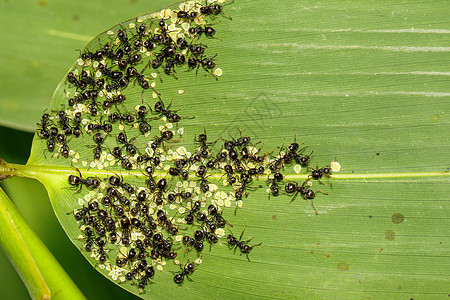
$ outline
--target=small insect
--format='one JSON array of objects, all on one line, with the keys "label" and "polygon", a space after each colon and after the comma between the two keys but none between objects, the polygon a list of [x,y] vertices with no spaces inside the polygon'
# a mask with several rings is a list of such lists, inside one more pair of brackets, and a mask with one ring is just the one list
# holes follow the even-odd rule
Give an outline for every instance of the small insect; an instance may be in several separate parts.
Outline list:
[{"label": "small insect", "polygon": [[160,137],[156,137],[153,139],[156,139],[152,142],[151,147],[154,151],[155,150],[165,141],[171,140],[173,136],[173,132],[169,130],[165,131],[162,131]]},{"label": "small insect", "polygon": [[159,180],[156,185],[157,193],[155,200],[155,204],[158,205],[162,205],[164,200],[163,197],[164,193],[168,186],[167,185],[167,180],[164,178],[163,178]]},{"label": "small insect", "polygon": [[87,130],[90,132],[97,132],[101,130],[102,130],[107,133],[111,132],[112,130],[112,125],[108,123],[104,122],[105,123],[99,123],[97,124],[91,123],[87,125]]},{"label": "small insect", "polygon": [[116,158],[120,160],[121,162],[122,167],[123,167],[128,170],[132,169],[133,166],[131,162],[126,158],[122,156],[121,148],[119,147],[115,147],[112,152],[112,155]]},{"label": "small insect", "polygon": [[81,134],[82,133],[81,128],[81,114],[82,113],[79,112],[75,113],[74,120],[73,120],[75,125],[73,129],[73,134],[75,138],[78,138]]},{"label": "small insect", "polygon": [[192,206],[189,212],[185,217],[185,220],[187,224],[192,224],[194,221],[194,214],[199,210],[201,206],[201,202],[199,201],[195,201],[192,205]]},{"label": "small insect", "polygon": [[99,259],[100,263],[105,263],[106,261],[106,253],[104,249],[105,241],[105,240],[99,237],[95,239],[95,243],[98,247],[99,249],[98,248]]},{"label": "small insect", "polygon": [[215,29],[209,26],[202,27],[200,26],[198,27],[190,27],[188,31],[190,35],[199,37],[203,34],[205,34],[206,37],[213,37],[215,34],[216,33]]},{"label": "small insect", "polygon": [[280,191],[279,188],[278,182],[282,181],[283,180],[283,176],[281,173],[277,172],[275,173],[274,174],[272,181],[271,179],[270,187],[270,191],[273,196],[278,196]]},{"label": "small insect", "polygon": [[180,273],[177,273],[174,277],[174,281],[176,284],[180,284],[183,283],[185,277],[191,280],[189,277],[195,270],[195,264],[191,262],[186,264]]},{"label": "small insect", "polygon": [[95,140],[96,146],[93,150],[94,154],[94,158],[95,160],[99,160],[101,157],[102,148],[101,147],[105,139],[105,136],[101,133],[96,133],[93,137],[94,142]]},{"label": "small insect", "polygon": [[113,113],[108,116],[108,120],[110,123],[114,123],[117,121],[122,121],[128,124],[133,123],[135,119],[131,114],[120,114],[116,112]]},{"label": "small insect", "polygon": [[234,236],[233,234],[229,234],[227,237],[227,242],[232,249],[233,247],[235,252],[239,247],[241,254],[246,254],[246,256],[249,262],[250,262],[249,256],[248,256],[250,252],[253,248],[261,245],[262,243],[250,245],[247,244],[254,238],[251,238],[245,241],[242,241],[242,237],[245,231],[245,227],[239,238],[239,239],[235,237]]},{"label": "small insect", "polygon": [[321,178],[324,176],[328,178],[332,177],[331,176],[331,168],[328,166],[323,167],[319,169],[316,165],[316,169],[313,169],[312,174],[311,172],[310,178],[317,180],[321,183]]},{"label": "small insect", "polygon": [[89,252],[92,251],[92,247],[93,229],[91,227],[86,227],[84,230],[85,235],[86,233],[86,243],[85,241],[84,246],[85,250]]},{"label": "small insect", "polygon": [[86,89],[86,85],[87,86],[85,82],[81,81],[75,76],[73,72],[69,72],[67,75],[67,79],[68,81],[76,86],[82,90]]},{"label": "small insect", "polygon": [[106,68],[106,67],[103,63],[99,63],[98,66],[98,68],[102,74],[110,78],[115,81],[117,81],[122,78],[123,74],[121,71],[112,71]]},{"label": "small insect", "polygon": [[79,176],[73,175],[69,175],[68,180],[69,184],[73,186],[78,187],[78,192],[80,191],[83,185],[92,190],[93,189],[98,188],[100,185],[100,181],[96,178],[98,177],[89,177],[85,179],[82,178],[81,172],[77,169]]},{"label": "small insect", "polygon": [[49,114],[45,113],[44,113],[41,118],[41,122],[36,124],[42,128],[39,129],[38,127],[38,134],[41,139],[48,139],[50,136],[50,134],[48,130],[49,120]]},{"label": "small insect", "polygon": [[162,100],[157,101],[154,106],[154,111],[160,115],[157,117],[165,116],[171,122],[178,122],[182,119],[181,118],[176,112],[169,110],[169,109],[171,105],[170,103],[166,110],[166,108]]},{"label": "small insect", "polygon": [[137,252],[135,248],[131,248],[126,256],[121,253],[123,258],[117,258],[116,261],[116,265],[120,267],[121,267],[128,263],[129,262],[133,261],[136,257]]},{"label": "small insect", "polygon": [[126,183],[123,182],[123,178],[121,175],[120,179],[118,176],[113,176],[110,176],[108,180],[110,185],[111,185],[115,187],[120,187],[128,193],[132,195],[135,191],[134,186],[133,188],[130,184]]},{"label": "small insect", "polygon": [[[130,244],[130,227],[131,223],[128,217],[124,216],[123,216],[120,221],[121,226],[122,230],[122,239],[121,241],[123,245],[127,245]],[[134,250],[132,257],[132,259],[134,259],[136,255],[136,250],[132,248],[130,251]],[[118,263],[116,264],[120,266],[120,264]],[[131,252],[130,254],[129,252],[129,258],[130,256]]]},{"label": "small insect", "polygon": [[145,106],[141,106],[138,108],[138,112],[137,112],[139,120],[139,130],[143,135],[151,130],[151,127],[145,118],[147,113],[147,109]]},{"label": "small insect", "polygon": [[[301,185],[297,185],[299,184],[296,182],[290,182],[286,183],[285,188],[286,193],[289,194],[295,194],[289,203],[293,202],[298,194],[299,194],[306,200],[310,200],[311,204],[314,209],[316,214],[318,214],[318,212],[315,206],[314,207],[313,199],[315,198],[316,194],[316,193],[304,185],[308,184],[308,180]],[[327,194],[326,192],[320,191],[322,193]]]},{"label": "small insect", "polygon": [[194,19],[198,16],[197,12],[193,11],[185,11],[181,10],[177,12],[177,18],[182,20],[185,21],[190,21]]},{"label": "small insect", "polygon": [[207,72],[216,78],[216,80],[218,79],[215,74],[210,71],[215,67],[215,64],[212,57],[206,58],[208,57],[204,57],[196,58],[192,56],[188,59],[188,70],[193,70],[195,67],[196,71],[196,75],[197,74],[200,67],[201,67]]},{"label": "small insect", "polygon": [[130,155],[134,155],[137,153],[137,149],[136,148],[131,142],[132,142],[137,138],[133,138],[129,140],[128,140],[126,135],[124,132],[120,132],[117,137],[117,141],[122,144],[124,144],[124,146],[128,154],[129,153]]},{"label": "small insect", "polygon": [[154,276],[155,271],[154,270],[153,266],[148,266],[145,270],[144,275],[142,276],[138,285],[139,288],[143,290],[145,287],[149,279]]},{"label": "small insect", "polygon": [[122,94],[119,94],[112,99],[108,99],[104,100],[102,105],[104,109],[106,109],[112,107],[112,105],[115,105],[117,109],[117,105],[120,104],[124,104],[122,103],[126,100],[126,96]]},{"label": "small insect", "polygon": [[183,192],[175,193],[169,193],[167,196],[167,200],[171,203],[175,201],[178,197],[182,199],[183,200],[189,200],[193,196],[191,192],[187,192],[181,191]]}]

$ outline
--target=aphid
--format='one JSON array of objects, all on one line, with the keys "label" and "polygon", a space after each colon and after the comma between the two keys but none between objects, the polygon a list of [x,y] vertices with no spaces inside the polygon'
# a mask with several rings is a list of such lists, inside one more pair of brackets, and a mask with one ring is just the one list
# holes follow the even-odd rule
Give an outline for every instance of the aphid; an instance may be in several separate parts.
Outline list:
[{"label": "aphid", "polygon": [[250,262],[249,256],[248,256],[250,252],[253,248],[261,245],[262,243],[250,245],[247,244],[254,238],[251,238],[245,241],[242,241],[242,237],[245,231],[245,227],[238,240],[233,234],[229,234],[227,237],[227,242],[232,249],[233,247],[235,252],[239,247],[241,254],[246,254],[246,256],[249,262]]},{"label": "aphid", "polygon": [[78,187],[78,192],[80,191],[83,185],[90,189],[94,189],[99,187],[100,183],[100,181],[96,178],[98,177],[89,177],[85,179],[83,179],[79,170],[77,169],[79,176],[73,175],[69,175],[68,180],[69,184]]},{"label": "aphid", "polygon": [[174,277],[174,282],[178,284],[184,283],[183,282],[185,277],[189,279],[190,281],[189,275],[191,275],[195,270],[195,264],[191,262],[186,264],[180,273],[177,273]]},{"label": "aphid", "polygon": [[120,132],[117,137],[117,141],[122,144],[124,144],[124,146],[128,154],[129,153],[130,155],[134,155],[138,152],[137,151],[136,147],[132,144],[131,143],[137,138],[133,138],[129,140],[127,140],[127,137],[125,133],[124,132]]}]

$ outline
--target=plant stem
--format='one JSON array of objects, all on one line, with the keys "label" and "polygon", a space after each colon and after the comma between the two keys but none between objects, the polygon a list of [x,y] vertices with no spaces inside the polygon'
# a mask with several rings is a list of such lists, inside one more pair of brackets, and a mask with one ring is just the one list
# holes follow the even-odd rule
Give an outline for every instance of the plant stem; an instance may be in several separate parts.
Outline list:
[{"label": "plant stem", "polygon": [[0,187],[0,245],[4,250],[18,273],[24,282],[30,294],[33,299],[84,299],[85,297],[46,247],[26,222],[4,191]]}]

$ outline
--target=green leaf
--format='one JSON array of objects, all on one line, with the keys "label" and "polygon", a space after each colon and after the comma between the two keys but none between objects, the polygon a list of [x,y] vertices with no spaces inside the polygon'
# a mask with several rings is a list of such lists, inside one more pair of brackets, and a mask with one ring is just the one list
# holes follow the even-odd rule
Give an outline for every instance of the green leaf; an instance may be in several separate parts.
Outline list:
[{"label": "green leaf", "polygon": [[[450,32],[445,2],[414,4],[396,3],[372,4],[353,2],[289,2],[236,1],[223,9],[233,20],[220,18],[214,26],[220,39],[208,40],[208,55],[217,54],[215,63],[224,71],[218,81],[203,71],[177,72],[178,81],[162,73],[163,84],[156,80],[157,90],[166,104],[173,100],[171,108],[187,117],[179,123],[186,133],[166,147],[177,149],[181,144],[190,151],[197,145],[192,140],[206,129],[209,140],[239,136],[238,128],[275,156],[283,143],[288,144],[294,139],[315,151],[310,166],[325,166],[335,159],[342,165],[342,173],[313,186],[329,194],[318,194],[314,201],[319,214],[299,197],[289,205],[290,196],[269,197],[264,188],[249,192],[242,209],[225,208],[222,215],[234,226],[230,229],[236,237],[246,228],[243,239],[253,238],[250,244],[263,243],[250,252],[251,263],[228,247],[225,240],[202,253],[202,263],[181,287],[173,283],[173,273],[181,269],[168,263],[162,272],[157,272],[141,298],[198,297],[295,298],[414,298],[447,296],[449,281],[448,250],[448,165],[448,143],[449,120],[446,111],[449,97],[445,62],[449,51],[446,35]],[[80,249],[85,241],[77,238],[80,233],[79,225],[69,212],[81,207],[76,199],[89,191],[84,187],[79,195],[67,187],[67,175],[77,173],[74,168],[79,167],[84,177],[98,176],[101,180],[114,173],[123,175],[126,181],[142,185],[144,177],[141,171],[122,172],[118,166],[101,170],[79,166],[81,161],[92,161],[92,136],[84,133],[78,146],[72,139],[69,144],[82,157],[72,164],[61,157],[52,157],[45,150],[45,142],[35,137],[31,157],[26,167],[14,166],[18,175],[38,178],[47,188],[56,213],[68,235]],[[150,92],[141,93],[139,85],[128,87],[126,106],[129,112],[144,99],[155,105]],[[66,102],[67,83],[64,78],[54,96],[52,108],[58,111]],[[125,132],[141,150],[146,144],[145,138],[127,126]],[[290,164],[283,169],[290,179],[305,179],[307,174],[296,175]],[[125,282],[121,286],[134,293],[139,294],[136,279],[133,286]],[[114,261],[118,250],[111,245],[107,256]],[[106,138],[105,149],[116,146],[115,138]],[[265,185],[266,176],[252,182],[252,186]],[[98,268],[98,263],[82,250],[89,261]],[[208,180],[220,183],[219,175],[212,175]],[[154,137],[157,126],[153,126],[149,140]],[[198,257],[193,252],[189,252],[190,261]],[[166,172],[159,170],[156,177],[164,176]]]}]

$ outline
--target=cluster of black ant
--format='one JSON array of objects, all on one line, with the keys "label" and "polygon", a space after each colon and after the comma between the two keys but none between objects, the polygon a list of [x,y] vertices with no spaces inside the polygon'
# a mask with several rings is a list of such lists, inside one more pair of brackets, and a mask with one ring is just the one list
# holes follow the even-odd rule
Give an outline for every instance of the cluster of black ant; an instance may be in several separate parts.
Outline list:
[{"label": "cluster of black ant", "polygon": [[[224,15],[222,3],[211,1],[205,3],[197,2],[184,3],[179,10],[170,11],[164,10],[155,16],[139,19],[125,27],[120,26],[106,33],[108,41],[93,49],[82,52],[75,68],[68,73],[66,81],[69,109],[43,115],[36,134],[46,143],[46,150],[52,154],[52,158],[69,158],[76,172],[68,177],[68,183],[77,193],[85,193],[81,206],[71,212],[80,227],[82,248],[104,266],[112,278],[135,283],[142,293],[157,271],[162,271],[167,262],[172,261],[178,266],[173,278],[175,284],[181,284],[192,275],[200,263],[203,251],[223,242],[232,250],[246,256],[250,262],[249,253],[263,243],[252,244],[250,239],[243,239],[244,229],[238,238],[230,230],[233,226],[223,214],[226,207],[236,204],[234,215],[250,193],[261,186],[254,182],[263,180],[267,182],[269,196],[290,195],[292,201],[299,195],[312,203],[317,191],[311,189],[312,181],[331,176],[331,166],[313,169],[303,184],[287,180],[281,172],[287,167],[297,164],[308,168],[313,151],[306,155],[307,147],[302,148],[295,142],[280,148],[278,155],[260,154],[259,143],[244,135],[210,140],[205,131],[194,139],[195,148],[190,153],[183,147],[168,149],[179,132],[171,129],[184,118],[163,101],[150,79],[158,77],[144,73],[148,68],[157,72],[162,67],[166,75],[175,77],[176,70],[187,64],[187,71],[202,68],[214,77],[214,56],[205,57],[206,45],[198,42],[202,36],[213,38],[216,32],[207,21]],[[136,84],[142,88],[142,103],[134,107],[126,95],[127,89]],[[107,177],[83,176],[84,167],[106,169],[111,174]],[[143,93],[151,88],[158,99],[154,105],[148,105]],[[86,146],[93,150],[90,159],[81,156]],[[224,179],[224,193],[212,180]],[[185,28],[184,35],[176,35],[173,26]],[[154,128],[159,128],[158,134],[150,135]]]}]

